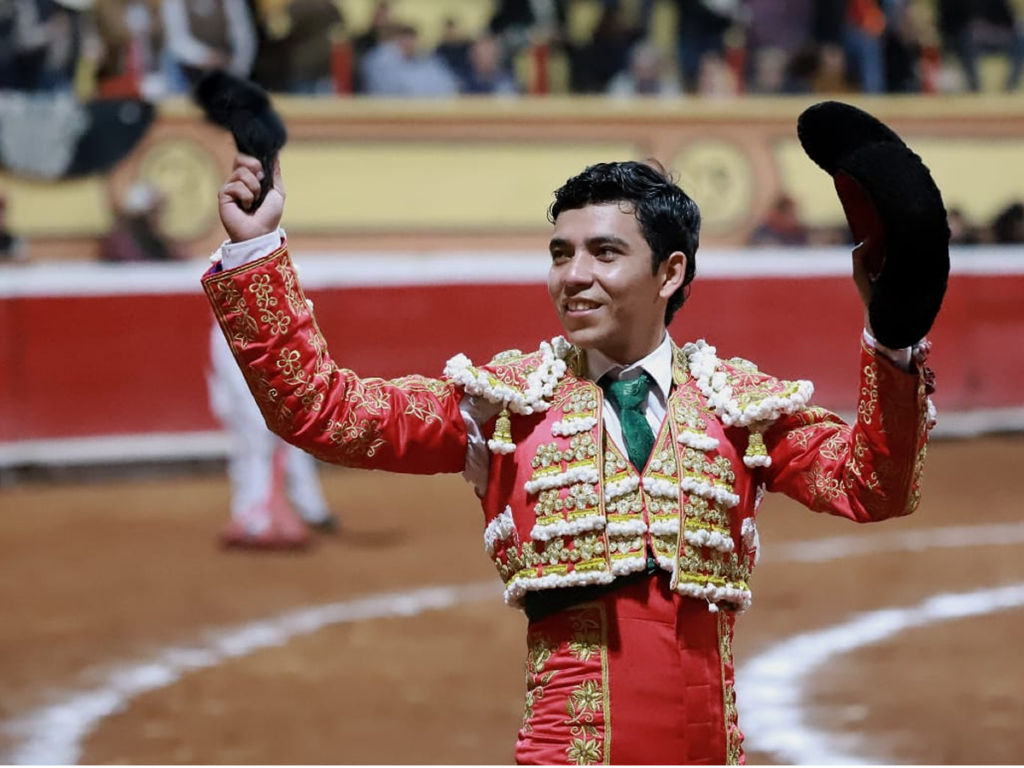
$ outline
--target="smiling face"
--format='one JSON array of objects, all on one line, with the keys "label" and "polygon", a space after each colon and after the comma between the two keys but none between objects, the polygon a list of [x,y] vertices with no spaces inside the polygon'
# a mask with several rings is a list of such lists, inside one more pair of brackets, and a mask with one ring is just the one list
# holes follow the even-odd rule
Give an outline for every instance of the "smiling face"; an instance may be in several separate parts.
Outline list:
[{"label": "smiling face", "polygon": [[596,349],[620,364],[630,364],[652,352],[662,341],[665,330],[665,310],[669,298],[682,284],[686,256],[676,251],[652,273],[652,252],[630,207],[613,203],[563,210],[557,217],[550,243],[551,263],[548,280],[549,292],[565,331],[571,341],[584,349]]}]

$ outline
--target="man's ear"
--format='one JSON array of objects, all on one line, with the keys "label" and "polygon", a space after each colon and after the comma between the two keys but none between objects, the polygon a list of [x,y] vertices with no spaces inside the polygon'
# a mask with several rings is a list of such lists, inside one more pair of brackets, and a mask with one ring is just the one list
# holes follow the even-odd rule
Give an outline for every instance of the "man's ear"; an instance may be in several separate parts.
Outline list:
[{"label": "man's ear", "polygon": [[662,284],[658,294],[664,298],[669,298],[683,285],[687,263],[687,257],[682,251],[675,251],[662,263],[659,272],[662,279]]}]

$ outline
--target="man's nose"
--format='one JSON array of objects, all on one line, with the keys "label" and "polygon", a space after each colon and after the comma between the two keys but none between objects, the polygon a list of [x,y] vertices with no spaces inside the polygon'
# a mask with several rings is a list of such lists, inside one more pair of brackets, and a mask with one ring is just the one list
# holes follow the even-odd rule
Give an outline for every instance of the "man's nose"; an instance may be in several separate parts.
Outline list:
[{"label": "man's nose", "polygon": [[564,282],[568,285],[586,285],[592,282],[593,274],[592,263],[588,253],[578,253],[568,262],[564,276]]}]

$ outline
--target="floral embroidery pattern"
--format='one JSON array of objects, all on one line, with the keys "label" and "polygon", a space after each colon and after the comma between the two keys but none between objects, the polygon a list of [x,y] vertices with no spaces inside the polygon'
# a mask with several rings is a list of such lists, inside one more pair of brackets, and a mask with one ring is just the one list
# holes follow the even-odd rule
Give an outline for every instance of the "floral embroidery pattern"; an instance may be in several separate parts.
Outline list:
[{"label": "floral embroidery pattern", "polygon": [[874,415],[877,410],[878,396],[877,365],[873,362],[864,368],[862,374],[864,382],[861,391],[861,397],[858,406],[858,415],[863,424],[869,425],[873,423]]},{"label": "floral embroidery pattern", "polygon": [[840,480],[827,474],[820,463],[815,462],[804,475],[812,496],[810,506],[813,511],[826,511],[832,503],[843,495],[843,486]]},{"label": "floral embroidery pattern", "polygon": [[605,621],[602,607],[591,607],[583,606],[572,614],[573,633],[567,645],[569,653],[580,662],[588,662],[599,656],[601,669],[600,677],[585,679],[574,687],[567,698],[565,706],[568,718],[564,723],[570,727],[571,740],[566,750],[568,762],[577,765],[591,765],[603,763],[608,757],[606,734],[610,734],[607,689],[607,653],[602,634]]},{"label": "floral embroidery pattern", "polygon": [[734,686],[732,678],[727,672],[734,668],[732,648],[732,620],[725,614],[720,614],[718,625],[719,635],[719,648],[725,718],[726,752],[726,765],[740,765],[743,761],[743,753],[742,746],[743,736],[738,726],[738,716]]},{"label": "floral embroidery pattern", "polygon": [[299,291],[293,266],[286,262],[281,261],[277,264],[276,268],[283,280],[286,300],[290,308],[293,315],[300,317],[307,313],[307,305]]},{"label": "floral embroidery pattern", "polygon": [[283,348],[279,354],[277,364],[283,375],[285,383],[296,388],[290,393],[301,401],[304,411],[320,411],[325,397],[324,391],[317,391],[317,385],[301,366],[301,353],[297,350]]},{"label": "floral embroidery pattern", "polygon": [[258,329],[257,321],[252,317],[242,294],[234,282],[227,280],[222,280],[214,283],[214,290],[218,295],[217,302],[226,306],[227,312],[231,317],[228,322],[229,338],[240,349],[245,349],[255,340]]},{"label": "floral embroidery pattern", "polygon": [[[526,665],[526,697],[522,730],[524,734],[532,734],[537,707],[552,693],[550,686],[558,671],[547,668],[553,657],[568,655],[578,662],[572,666],[583,675],[583,679],[565,693],[564,709],[568,717],[563,722],[567,728],[565,753],[570,764],[583,765],[599,764],[607,760],[610,734],[610,711],[607,686],[608,664],[605,633],[606,621],[603,605],[585,604],[568,611],[570,625],[554,636],[538,631],[531,631],[528,636],[528,649]],[[548,733],[544,736],[549,739],[556,734]],[[559,706],[555,700],[549,706]]]},{"label": "floral embroidery pattern", "polygon": [[551,657],[557,647],[541,634],[532,632],[528,638],[528,650],[526,666],[526,683],[527,687],[526,700],[522,730],[526,733],[532,733],[531,721],[535,714],[534,709],[536,704],[544,698],[544,688],[555,675],[555,671],[545,672],[545,665]]},{"label": "floral embroidery pattern", "polygon": [[[332,421],[328,422],[328,432],[330,440],[340,447],[342,463],[358,465],[367,458],[372,458],[381,447],[386,445],[377,419],[361,419],[357,423],[345,424],[338,424]],[[337,461],[336,457],[331,459]]]}]

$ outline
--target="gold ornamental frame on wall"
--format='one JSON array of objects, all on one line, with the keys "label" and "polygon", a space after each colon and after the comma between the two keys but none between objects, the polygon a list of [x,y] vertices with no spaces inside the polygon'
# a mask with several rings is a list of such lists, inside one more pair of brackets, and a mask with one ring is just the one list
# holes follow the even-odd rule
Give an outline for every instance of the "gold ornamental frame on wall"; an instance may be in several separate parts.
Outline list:
[{"label": "gold ornamental frame on wall", "polygon": [[702,230],[712,232],[720,232],[745,223],[749,220],[754,199],[756,181],[753,163],[742,146],[738,142],[717,138],[702,138],[690,142],[680,151],[671,167],[678,169],[680,185],[700,206],[702,217]]},{"label": "gold ornamental frame on wall", "polygon": [[216,223],[217,213],[215,202],[218,190],[222,182],[219,161],[208,148],[197,141],[181,138],[173,138],[156,143],[146,149],[139,162],[136,178],[149,182],[159,189],[164,198],[163,225],[167,234],[178,241],[192,241],[209,233]]}]

